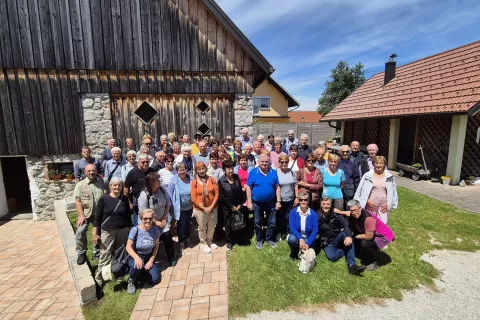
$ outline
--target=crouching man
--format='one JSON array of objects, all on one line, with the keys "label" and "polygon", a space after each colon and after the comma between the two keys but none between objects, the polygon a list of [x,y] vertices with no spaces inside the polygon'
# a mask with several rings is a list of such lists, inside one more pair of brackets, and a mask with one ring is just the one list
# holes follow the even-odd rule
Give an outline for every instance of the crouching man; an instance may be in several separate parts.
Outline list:
[{"label": "crouching man", "polygon": [[326,256],[330,261],[335,262],[345,256],[348,266],[348,273],[355,275],[360,275],[365,270],[366,266],[359,266],[356,264],[354,247],[352,239],[352,232],[350,229],[349,224],[345,217],[334,212],[331,199],[327,197],[321,197],[320,209],[317,211],[318,217],[319,233],[320,239],[319,243],[321,248],[325,251]]}]

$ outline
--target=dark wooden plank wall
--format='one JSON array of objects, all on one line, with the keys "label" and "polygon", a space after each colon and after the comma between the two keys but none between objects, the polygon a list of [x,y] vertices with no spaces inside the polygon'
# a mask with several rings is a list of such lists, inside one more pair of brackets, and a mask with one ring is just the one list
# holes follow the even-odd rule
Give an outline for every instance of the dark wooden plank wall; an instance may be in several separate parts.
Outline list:
[{"label": "dark wooden plank wall", "polygon": [[[252,72],[238,80],[236,91],[252,92],[254,74],[263,73],[232,36],[208,10],[201,0],[5,0],[0,3],[0,68],[76,69],[166,71],[188,71],[219,72],[225,71]],[[201,81],[205,90],[219,92],[227,87],[226,82],[234,81],[231,76],[219,74],[210,81]]]},{"label": "dark wooden plank wall", "polygon": [[[205,91],[206,87],[194,85],[191,78],[199,78],[197,82],[212,83],[214,78],[218,78],[217,74],[194,73],[190,74],[156,71],[145,72],[137,71],[56,70],[20,69],[4,69],[0,74],[0,155],[45,155],[77,153],[84,142],[82,111],[79,98],[81,93],[100,92],[115,94],[174,94],[179,97],[187,93],[202,96],[209,96],[219,92]],[[160,118],[172,132],[174,127],[182,131],[195,133],[199,125],[191,123],[192,119],[197,120],[203,117],[195,108],[196,104],[190,101],[179,100],[174,103],[168,103],[165,116]],[[227,102],[221,101],[216,104],[212,102],[212,117],[221,119],[227,117],[225,108],[220,106]],[[207,119],[206,124],[211,127],[219,125],[221,135],[232,126],[233,121],[214,123]],[[230,83],[233,87],[226,87],[223,93],[232,96],[229,92],[236,92],[235,84],[242,82],[240,75],[227,73],[235,80]],[[122,118],[128,119],[125,123],[133,123],[137,121],[132,115],[134,110],[131,103],[128,112],[122,109]],[[234,116],[231,111],[228,116]]]},{"label": "dark wooden plank wall", "polygon": [[[137,146],[140,145],[144,134],[149,133],[152,137],[155,144],[159,144],[161,135],[173,132],[178,135],[181,134],[188,134],[192,137],[197,132],[197,128],[203,123],[211,128],[210,134],[219,140],[225,136],[234,134],[234,112],[231,106],[231,95],[171,95],[165,94],[159,95],[143,94],[141,95],[122,95],[112,96],[112,107],[114,131],[114,135],[117,140],[124,142],[126,138],[133,138]],[[133,111],[144,101],[149,102],[159,113],[152,122],[146,125],[135,116],[133,115]],[[205,101],[211,108],[203,114],[196,107],[201,101]]]}]

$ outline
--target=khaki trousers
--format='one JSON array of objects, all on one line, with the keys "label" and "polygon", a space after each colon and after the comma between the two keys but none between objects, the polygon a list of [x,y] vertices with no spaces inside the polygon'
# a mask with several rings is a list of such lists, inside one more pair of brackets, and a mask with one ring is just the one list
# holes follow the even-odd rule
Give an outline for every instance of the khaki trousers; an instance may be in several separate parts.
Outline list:
[{"label": "khaki trousers", "polygon": [[217,222],[218,212],[217,208],[214,208],[211,214],[206,213],[205,211],[201,211],[196,209],[193,210],[193,213],[196,219],[199,226],[198,230],[200,242],[209,245],[211,245],[213,241],[213,236],[215,231],[215,227]]},{"label": "khaki trousers", "polygon": [[99,285],[103,283],[102,273],[102,269],[107,266],[111,265],[113,255],[118,248],[122,246],[122,244],[126,244],[129,232],[129,227],[121,229],[115,230],[101,230],[100,256],[99,260],[98,267],[95,274],[95,279]]}]

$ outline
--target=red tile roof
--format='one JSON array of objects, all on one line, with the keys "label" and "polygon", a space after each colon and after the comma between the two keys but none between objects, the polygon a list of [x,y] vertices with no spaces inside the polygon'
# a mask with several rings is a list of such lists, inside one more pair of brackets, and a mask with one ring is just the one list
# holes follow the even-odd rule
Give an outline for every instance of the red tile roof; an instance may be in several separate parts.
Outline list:
[{"label": "red tile roof", "polygon": [[480,99],[480,41],[479,41],[446,51],[396,68],[396,76],[384,87],[384,72],[376,74],[338,105],[322,119],[322,121],[358,118],[388,117],[410,115],[448,113],[465,113],[479,105]]},{"label": "red tile roof", "polygon": [[294,123],[298,123],[307,122],[307,123],[314,122],[319,122],[322,117],[318,112],[314,111],[293,111],[288,113],[288,114],[290,118],[290,122]]}]

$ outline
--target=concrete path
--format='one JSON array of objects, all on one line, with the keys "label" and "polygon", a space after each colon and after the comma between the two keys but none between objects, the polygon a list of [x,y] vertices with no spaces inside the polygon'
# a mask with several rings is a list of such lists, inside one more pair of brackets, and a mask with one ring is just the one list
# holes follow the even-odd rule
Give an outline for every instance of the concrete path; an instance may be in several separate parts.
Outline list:
[{"label": "concrete path", "polygon": [[84,319],[77,294],[59,233],[55,221],[36,222],[22,220],[0,221],[0,283],[0,319]]},{"label": "concrete path", "polygon": [[480,197],[480,186],[465,186],[465,187],[445,185],[438,183],[434,183],[428,180],[413,181],[410,177],[398,177],[396,172],[390,171],[394,174],[397,185],[405,187],[438,200],[449,203],[468,211],[476,213],[480,213],[479,199]]},{"label": "concrete path", "polygon": [[227,265],[226,246],[220,247],[209,254],[201,253],[199,244],[193,248],[187,249],[175,267],[169,267],[162,271],[162,282],[155,287],[142,290],[130,319],[134,320],[151,319],[160,319],[164,320],[171,319],[228,319],[228,304]]},{"label": "concrete path", "polygon": [[242,319],[275,320],[287,320],[340,319],[344,320],[373,319],[408,319],[417,320],[458,319],[480,319],[480,277],[478,277],[478,267],[480,263],[480,252],[474,253],[442,250],[432,252],[421,258],[432,264],[443,273],[440,279],[436,280],[437,292],[425,287],[405,293],[401,301],[389,299],[380,304],[367,303],[350,306],[344,304],[336,305],[334,311],[309,307],[310,311],[301,312],[295,311],[273,312],[261,312],[260,314],[250,315]]}]

